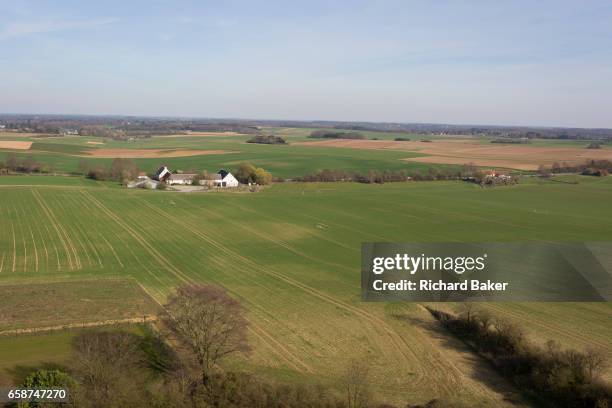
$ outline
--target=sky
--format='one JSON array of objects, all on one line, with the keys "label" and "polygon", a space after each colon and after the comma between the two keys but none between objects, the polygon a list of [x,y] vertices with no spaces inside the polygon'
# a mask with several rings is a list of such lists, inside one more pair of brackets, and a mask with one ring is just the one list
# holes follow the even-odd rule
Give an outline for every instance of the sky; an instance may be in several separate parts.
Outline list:
[{"label": "sky", "polygon": [[204,1],[154,0],[93,2],[78,0],[32,1],[0,0],[0,113],[104,114],[225,118],[368,121],[541,126],[612,127],[612,1],[518,1],[408,1],[332,1]]}]

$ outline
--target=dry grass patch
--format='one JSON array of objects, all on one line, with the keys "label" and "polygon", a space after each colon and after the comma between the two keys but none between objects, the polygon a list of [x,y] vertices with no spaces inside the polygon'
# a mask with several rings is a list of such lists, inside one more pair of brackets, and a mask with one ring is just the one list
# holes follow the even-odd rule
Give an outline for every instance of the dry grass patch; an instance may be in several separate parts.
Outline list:
[{"label": "dry grass patch", "polygon": [[0,141],[0,149],[4,149],[25,150],[29,150],[33,142],[29,141]]}]

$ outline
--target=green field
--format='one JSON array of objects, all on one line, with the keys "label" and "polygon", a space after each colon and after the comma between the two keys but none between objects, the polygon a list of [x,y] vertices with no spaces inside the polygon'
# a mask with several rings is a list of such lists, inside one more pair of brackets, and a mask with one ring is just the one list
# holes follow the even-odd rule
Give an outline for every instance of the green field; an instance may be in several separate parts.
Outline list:
[{"label": "green field", "polygon": [[[350,357],[364,357],[370,361],[377,392],[393,402],[421,402],[441,397],[501,405],[503,385],[454,341],[430,329],[431,317],[416,304],[365,304],[360,301],[360,248],[361,242],[569,240],[608,241],[612,239],[612,219],[608,210],[612,197],[612,178],[576,177],[578,184],[525,179],[517,186],[486,189],[462,182],[429,182],[370,185],[347,183],[276,184],[257,193],[210,193],[190,194],[105,188],[107,184],[75,183],[72,178],[21,176],[37,183],[15,183],[16,177],[0,177],[14,186],[0,187],[0,285],[28,282],[129,277],[142,285],[148,294],[162,303],[176,285],[193,282],[213,282],[224,286],[246,306],[251,324],[249,333],[253,351],[249,357],[233,360],[227,363],[285,380],[320,382],[333,386]],[[571,304],[508,304],[490,305],[498,312],[520,320],[536,343],[554,338],[571,347],[602,346],[610,353],[612,305],[604,303],[579,306]]]}]

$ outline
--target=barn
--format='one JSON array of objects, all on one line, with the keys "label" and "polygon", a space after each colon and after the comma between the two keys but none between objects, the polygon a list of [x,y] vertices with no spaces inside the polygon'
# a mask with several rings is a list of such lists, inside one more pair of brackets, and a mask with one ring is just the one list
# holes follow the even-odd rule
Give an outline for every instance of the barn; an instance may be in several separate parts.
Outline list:
[{"label": "barn", "polygon": [[166,183],[170,185],[191,185],[196,176],[196,174],[175,173],[166,178]]}]

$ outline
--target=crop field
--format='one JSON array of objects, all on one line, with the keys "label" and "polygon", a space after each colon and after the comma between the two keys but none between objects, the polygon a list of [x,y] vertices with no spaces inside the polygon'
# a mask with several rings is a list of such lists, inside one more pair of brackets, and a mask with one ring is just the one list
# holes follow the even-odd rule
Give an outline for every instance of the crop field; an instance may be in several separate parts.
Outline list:
[{"label": "crop field", "polygon": [[[368,359],[377,390],[393,402],[422,402],[441,397],[488,405],[502,405],[509,392],[508,386],[459,343],[436,329],[430,316],[418,304],[384,304],[360,302],[360,247],[362,242],[568,240],[608,241],[612,239],[612,219],[609,215],[609,204],[612,200],[612,178],[576,177],[578,184],[526,179],[517,186],[486,189],[460,182],[430,182],[369,185],[346,183],[280,183],[256,193],[217,193],[179,194],[170,192],[125,190],[111,187],[110,183],[77,183],[65,177],[0,177],[0,248],[0,302],[6,301],[10,285],[76,281],[91,282],[127,278],[160,304],[177,285],[195,282],[220,283],[248,309],[251,356],[232,359],[228,364],[289,381],[321,382],[335,387],[350,357]],[[522,322],[534,343],[553,338],[568,346],[580,348],[595,345],[610,353],[612,304],[493,304],[485,306]],[[91,283],[91,299],[102,286]],[[83,286],[74,300],[86,298]],[[0,310],[11,311],[10,304],[2,304]]]},{"label": "crop field", "polygon": [[498,167],[522,170],[537,170],[540,165],[551,167],[554,162],[573,164],[581,164],[588,160],[612,160],[612,149],[608,148],[594,149],[585,149],[586,143],[582,146],[553,144],[538,144],[534,146],[530,144],[492,144],[488,140],[464,139],[419,141],[359,140],[330,140],[301,142],[301,146],[318,146],[326,148],[332,147],[374,150],[394,150],[415,152],[422,155],[404,159],[413,162],[460,165],[470,163],[479,166]]}]

